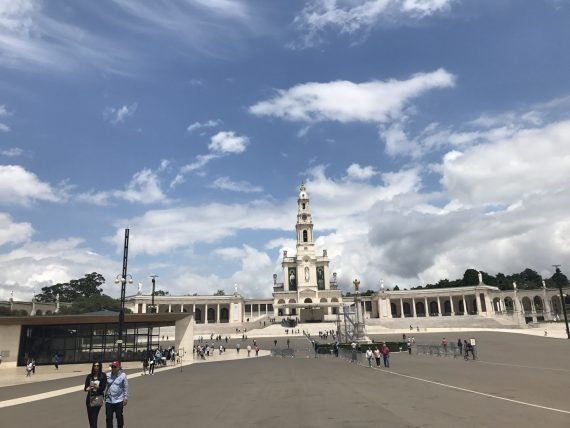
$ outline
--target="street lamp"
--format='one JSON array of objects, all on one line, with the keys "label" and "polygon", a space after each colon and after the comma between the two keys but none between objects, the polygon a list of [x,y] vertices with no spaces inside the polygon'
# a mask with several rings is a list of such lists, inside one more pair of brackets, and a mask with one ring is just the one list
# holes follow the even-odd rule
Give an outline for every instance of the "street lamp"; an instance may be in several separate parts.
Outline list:
[{"label": "street lamp", "polygon": [[[148,361],[150,357],[150,351],[152,336],[152,321],[147,327],[147,351],[145,359]],[[155,274],[150,276],[152,282],[151,303],[151,313],[156,313],[155,308],[154,302],[155,292],[156,278],[159,276]]]},{"label": "street lamp", "polygon": [[120,301],[119,324],[119,333],[117,342],[118,346],[118,361],[121,362],[122,355],[123,341],[123,329],[124,319],[125,299],[126,283],[132,284],[133,282],[132,276],[127,273],[128,255],[129,229],[125,229],[124,243],[123,262],[122,274],[116,276],[115,284],[121,284],[121,297]]},{"label": "street lamp", "polygon": [[552,265],[556,269],[555,273],[552,278],[559,289],[561,304],[563,311],[564,318],[565,322],[567,335],[568,339],[570,339],[570,330],[568,321],[568,317],[566,307],[566,301],[565,296],[562,290],[562,286],[567,284],[568,281],[564,274],[561,273],[560,266],[562,265]]},{"label": "street lamp", "polygon": [[151,303],[151,312],[154,313],[156,312],[155,309],[154,299],[155,293],[156,277],[157,279],[158,275],[151,275],[150,277],[152,282],[152,286]]}]

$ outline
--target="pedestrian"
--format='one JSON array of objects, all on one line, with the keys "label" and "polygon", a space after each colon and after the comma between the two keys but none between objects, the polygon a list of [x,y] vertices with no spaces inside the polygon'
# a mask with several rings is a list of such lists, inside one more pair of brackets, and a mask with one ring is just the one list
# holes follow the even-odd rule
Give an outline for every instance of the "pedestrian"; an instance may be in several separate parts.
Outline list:
[{"label": "pedestrian", "polygon": [[376,362],[376,366],[379,367],[380,367],[381,359],[381,355],[380,351],[377,346],[374,351],[374,355]]},{"label": "pedestrian", "polygon": [[113,414],[115,414],[117,422],[117,428],[123,428],[124,422],[123,409],[127,406],[128,400],[128,381],[126,373],[121,370],[120,361],[113,361],[110,366],[112,371],[107,374],[106,406],[106,428],[113,428]]},{"label": "pedestrian", "polygon": [[154,375],[155,363],[156,363],[155,360],[154,356],[151,351],[148,357],[148,374],[150,375]]},{"label": "pedestrian", "polygon": [[61,361],[61,359],[59,355],[57,354],[55,354],[52,360],[52,361],[54,365],[56,370],[58,370],[59,369],[59,365]]},{"label": "pedestrian", "polygon": [[0,365],[1,367],[2,359],[2,353],[0,353]]},{"label": "pedestrian", "polygon": [[441,343],[441,344],[444,349],[444,353],[448,354],[447,353],[447,345],[448,343],[446,338],[444,336]]},{"label": "pedestrian", "polygon": [[274,347],[278,346],[277,345],[277,341],[275,338],[274,343]]},{"label": "pedestrian", "polygon": [[143,376],[147,374],[148,366],[148,360],[146,355],[143,355],[142,362],[142,364]]},{"label": "pedestrian", "polygon": [[236,348],[237,354],[239,354],[240,350],[240,345],[241,344],[237,343]]},{"label": "pedestrian", "polygon": [[290,341],[291,340],[287,339],[287,348],[291,347],[290,346]]},{"label": "pedestrian", "polygon": [[469,356],[469,351],[471,346],[467,340],[464,340],[463,349],[464,356],[464,360],[468,360]]},{"label": "pedestrian", "polygon": [[98,415],[104,403],[104,396],[107,384],[107,378],[102,369],[102,362],[93,362],[92,366],[91,373],[87,375],[85,382],[84,391],[87,391],[86,400],[86,407],[89,425],[90,428],[97,428]]},{"label": "pedestrian", "polygon": [[389,364],[390,350],[386,343],[384,343],[383,346],[382,351],[384,366],[385,368],[389,368]]},{"label": "pedestrian", "polygon": [[462,355],[463,353],[463,343],[461,339],[459,338],[457,343],[458,351],[459,349],[459,354]]},{"label": "pedestrian", "polygon": [[412,345],[411,340],[409,337],[407,343],[407,349],[410,356],[412,353]]},{"label": "pedestrian", "polygon": [[257,358],[260,349],[259,348],[257,345],[255,348],[255,355]]},{"label": "pedestrian", "polygon": [[366,358],[368,362],[368,367],[371,368],[372,368],[372,361],[373,353],[369,346],[366,352]]},{"label": "pedestrian", "polygon": [[31,377],[32,372],[33,368],[32,361],[30,360],[28,360],[28,362],[26,366],[26,377]]},{"label": "pedestrian", "polygon": [[250,344],[249,346],[248,344],[247,349],[247,356],[250,357],[251,349],[252,349]]}]

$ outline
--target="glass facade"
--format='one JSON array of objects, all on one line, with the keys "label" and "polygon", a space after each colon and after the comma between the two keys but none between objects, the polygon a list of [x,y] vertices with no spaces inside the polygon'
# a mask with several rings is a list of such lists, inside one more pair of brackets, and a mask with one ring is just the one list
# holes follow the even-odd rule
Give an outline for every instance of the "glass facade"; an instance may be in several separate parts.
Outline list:
[{"label": "glass facade", "polygon": [[[37,365],[52,364],[53,357],[58,354],[61,358],[61,364],[72,363],[85,363],[95,361],[111,361],[118,358],[118,323],[113,323],[102,324],[41,325],[22,326],[18,365],[25,365],[29,358],[35,359]],[[123,334],[123,340],[122,361],[141,361],[147,349],[147,344],[150,340],[150,348],[154,349],[159,348],[160,326],[151,327],[150,323],[125,323]]]}]

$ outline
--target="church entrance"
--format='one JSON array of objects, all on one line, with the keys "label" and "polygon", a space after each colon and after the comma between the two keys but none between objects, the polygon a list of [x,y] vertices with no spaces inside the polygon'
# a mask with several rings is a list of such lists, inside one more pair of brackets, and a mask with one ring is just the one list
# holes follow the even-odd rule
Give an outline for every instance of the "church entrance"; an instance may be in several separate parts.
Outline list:
[{"label": "church entrance", "polygon": [[314,322],[322,322],[324,319],[325,309],[321,308],[305,308],[300,311],[300,319],[301,323]]}]

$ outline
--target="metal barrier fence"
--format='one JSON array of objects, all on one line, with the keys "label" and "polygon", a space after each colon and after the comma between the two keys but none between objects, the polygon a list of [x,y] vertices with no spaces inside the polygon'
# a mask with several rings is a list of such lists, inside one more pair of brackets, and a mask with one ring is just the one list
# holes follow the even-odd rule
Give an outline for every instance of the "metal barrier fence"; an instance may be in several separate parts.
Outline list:
[{"label": "metal barrier fence", "polygon": [[468,358],[476,359],[477,355],[477,349],[474,345],[471,351],[467,351],[463,348],[458,347],[456,344],[448,344],[447,346],[439,345],[431,345],[415,344],[412,348],[416,348],[416,354],[433,355],[443,357],[455,357],[453,358],[462,357],[465,359],[470,359]]}]

